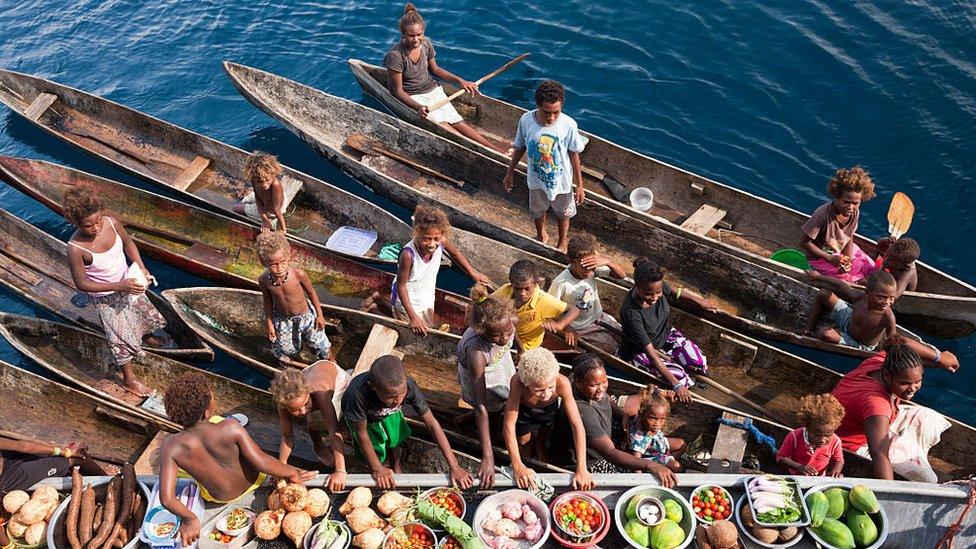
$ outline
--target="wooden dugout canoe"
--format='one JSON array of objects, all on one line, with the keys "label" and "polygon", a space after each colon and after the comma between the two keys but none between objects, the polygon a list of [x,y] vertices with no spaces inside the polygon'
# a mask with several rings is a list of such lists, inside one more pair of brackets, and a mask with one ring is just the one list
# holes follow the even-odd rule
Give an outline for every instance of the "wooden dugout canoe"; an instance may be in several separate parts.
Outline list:
[{"label": "wooden dugout canoe", "polygon": [[[58,214],[63,214],[60,203],[62,193],[68,187],[81,184],[94,188],[107,210],[120,218],[143,253],[188,272],[223,285],[257,289],[257,279],[264,269],[256,254],[254,245],[259,229],[255,226],[152,193],[52,163],[0,156],[0,179],[34,198]],[[306,271],[323,302],[355,308],[375,291],[388,295],[393,278],[390,273],[364,265],[328,251],[299,242],[292,242],[292,265]],[[464,327],[464,299],[438,289],[435,309],[443,319],[454,327]]]},{"label": "wooden dugout canoe", "polygon": [[[505,193],[500,184],[508,167],[501,163],[390,116],[276,75],[227,61],[223,66],[240,92],[257,107],[276,118],[333,163],[377,192],[406,208],[429,202],[445,208],[455,225],[561,263],[568,259],[563,253],[534,239],[534,226],[526,211],[527,193],[524,174],[516,172],[513,193]],[[671,285],[692,289],[714,300],[722,312],[705,316],[734,330],[769,337],[809,347],[857,357],[868,356],[861,350],[797,335],[802,334],[817,288],[687,237],[664,230],[588,199],[574,218],[571,231],[591,234],[601,243],[604,254],[621,265],[630,265],[635,256],[648,255],[667,269]],[[346,146],[347,136],[357,133],[379,141],[389,150],[466,183],[461,188],[422,174],[384,156],[366,156]],[[548,234],[555,235],[554,220]]]},{"label": "wooden dugout canoe", "polygon": [[[4,405],[0,407],[0,437],[19,440],[39,441],[59,445],[74,441],[86,443],[91,456],[98,461],[115,464],[137,459],[158,430],[154,425],[125,407],[58,383],[0,360],[0,390],[6,396]],[[57,410],[58,416],[56,420],[52,418],[52,410]]]},{"label": "wooden dugout canoe", "polygon": [[[0,282],[24,298],[74,324],[102,333],[102,325],[94,306],[88,304],[87,295],[80,292],[73,285],[67,260],[66,244],[5,210],[0,209]],[[155,292],[147,289],[146,296],[167,321],[166,331],[175,344],[173,348],[159,348],[144,346],[146,350],[168,357],[186,361],[209,362],[214,358],[212,349],[197,336],[179,317],[166,300],[161,299]]]},{"label": "wooden dugout canoe", "polygon": [[[250,153],[97,96],[44,79],[0,69],[0,100],[15,112],[42,129],[116,167],[180,194],[183,198],[257,227],[258,222],[231,210],[251,186],[243,177],[243,167]],[[308,175],[283,166],[282,179],[286,186],[301,186],[285,213],[290,235],[294,240],[324,248],[330,236],[343,225],[375,231],[378,237],[364,256],[348,256],[385,264],[396,262],[376,258],[380,248],[389,242],[405,242],[411,238],[410,228],[402,221],[371,202]]]},{"label": "wooden dugout canoe", "polygon": [[[583,131],[590,141],[581,155],[588,198],[657,227],[695,240],[800,280],[806,280],[802,270],[768,259],[779,248],[797,248],[808,215],[799,211],[698,175]],[[894,306],[901,322],[911,328],[942,338],[964,337],[976,331],[976,287],[922,262],[917,262],[918,290],[904,293]],[[394,97],[386,87],[387,73],[385,68],[350,58],[350,68],[363,90],[404,120],[505,163],[510,160],[496,151],[420,117]],[[519,119],[527,110],[488,96],[464,94],[452,102],[466,121],[491,140],[500,143],[511,142]],[[604,176],[622,184],[625,194],[638,187],[650,188],[654,194],[654,206],[648,213],[640,212],[613,198],[602,183]],[[876,241],[856,234],[856,243],[873,258],[878,256]],[[695,224],[697,212],[719,216],[719,222],[703,226]],[[445,91],[449,96],[457,88],[444,83]]]}]

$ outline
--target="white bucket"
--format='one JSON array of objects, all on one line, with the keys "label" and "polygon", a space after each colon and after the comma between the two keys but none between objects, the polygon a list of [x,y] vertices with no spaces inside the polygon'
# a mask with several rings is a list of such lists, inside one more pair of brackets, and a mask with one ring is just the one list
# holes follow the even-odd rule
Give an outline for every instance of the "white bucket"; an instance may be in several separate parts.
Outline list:
[{"label": "white bucket", "polygon": [[652,191],[645,187],[638,187],[630,193],[629,198],[632,208],[641,212],[646,212],[652,208],[654,196]]}]

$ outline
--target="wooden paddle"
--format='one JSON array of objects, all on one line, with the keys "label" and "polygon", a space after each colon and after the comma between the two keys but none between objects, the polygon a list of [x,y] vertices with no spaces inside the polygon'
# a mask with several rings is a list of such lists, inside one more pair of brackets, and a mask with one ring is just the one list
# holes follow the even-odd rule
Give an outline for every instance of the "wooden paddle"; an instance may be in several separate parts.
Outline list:
[{"label": "wooden paddle", "polygon": [[[530,54],[526,53],[514,58],[499,68],[489,73],[475,81],[475,84],[479,86],[488,80],[494,77],[520,62]],[[438,101],[428,107],[428,112],[432,112],[464,94],[466,90],[462,88],[443,99]]]},{"label": "wooden paddle", "polygon": [[346,140],[346,144],[350,147],[364,154],[373,156],[382,155],[407,165],[424,174],[444,180],[451,183],[460,189],[464,186],[464,181],[453,178],[422,165],[417,162],[392,152],[385,148],[379,140],[375,139],[370,139],[360,133],[351,133]]},{"label": "wooden paddle", "polygon": [[889,226],[889,233],[893,238],[898,239],[907,232],[912,222],[915,209],[914,205],[908,196],[901,192],[896,192],[892,199],[887,215]]}]

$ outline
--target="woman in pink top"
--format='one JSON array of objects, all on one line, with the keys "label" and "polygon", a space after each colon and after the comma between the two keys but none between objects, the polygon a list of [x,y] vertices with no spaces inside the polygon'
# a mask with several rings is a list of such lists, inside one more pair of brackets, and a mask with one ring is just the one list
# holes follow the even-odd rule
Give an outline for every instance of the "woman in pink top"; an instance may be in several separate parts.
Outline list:
[{"label": "woman in pink top", "polygon": [[845,415],[836,432],[840,438],[844,449],[873,460],[873,477],[883,479],[893,479],[896,472],[913,480],[931,480],[934,475],[927,461],[928,450],[950,424],[936,412],[919,406],[898,408],[902,402],[911,400],[922,386],[923,366],[935,366],[954,372],[960,366],[953,353],[936,351],[918,342],[895,336],[889,337],[885,349],[864,361],[859,367],[844,376],[831,393],[845,408]]},{"label": "woman in pink top", "polygon": [[147,280],[152,278],[142,261],[138,250],[120,222],[102,213],[102,206],[92,189],[82,186],[74,186],[63,192],[62,203],[65,219],[77,229],[69,239],[67,253],[72,278],[76,288],[87,293],[98,312],[116,364],[122,369],[124,390],[140,397],[148,397],[153,393],[135,377],[131,364],[132,358],[145,355],[141,347],[143,340],[150,346],[160,346],[166,341],[151,334],[165,326],[165,320],[145,296],[146,285],[128,275],[127,255],[138,266]]}]

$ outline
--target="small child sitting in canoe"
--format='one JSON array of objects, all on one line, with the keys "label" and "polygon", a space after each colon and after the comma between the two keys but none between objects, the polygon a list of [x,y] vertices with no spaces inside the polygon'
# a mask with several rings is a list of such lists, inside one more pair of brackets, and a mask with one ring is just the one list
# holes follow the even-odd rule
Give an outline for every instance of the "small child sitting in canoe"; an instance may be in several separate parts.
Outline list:
[{"label": "small child sitting in canoe", "polygon": [[260,151],[257,151],[246,160],[243,170],[244,177],[251,184],[252,192],[246,193],[241,203],[234,206],[233,211],[261,222],[262,229],[275,229],[283,232],[288,229],[283,214],[284,190],[280,179],[282,168],[276,157]]},{"label": "small child sitting in canoe", "polygon": [[476,282],[490,284],[489,279],[473,268],[461,252],[450,239],[451,225],[445,212],[438,207],[421,204],[416,207],[413,217],[413,239],[404,246],[399,255],[397,273],[392,284],[391,301],[394,317],[410,323],[411,329],[418,334],[426,335],[427,329],[436,327],[435,310],[436,282],[444,251]]},{"label": "small child sitting in canoe", "polygon": [[465,490],[474,484],[470,473],[461,468],[439,423],[431,411],[416,382],[407,373],[402,360],[391,354],[375,359],[368,372],[356,376],[350,382],[342,399],[342,411],[350,433],[355,456],[366,461],[378,486],[382,489],[389,490],[396,488],[394,474],[400,472],[401,445],[411,436],[411,429],[404,416],[402,408],[407,405],[417,412],[449,464],[451,484]]},{"label": "small child sitting in canoe", "polygon": [[493,144],[467,123],[449,101],[431,112],[428,107],[448,97],[443,88],[433,77],[453,81],[473,95],[480,94],[477,83],[468,81],[445,70],[436,63],[436,52],[432,43],[425,35],[426,23],[413,4],[408,2],[398,25],[402,38],[389,50],[384,59],[384,65],[388,70],[388,88],[395,97],[414,110],[420,116],[438,124],[451,131],[462,135],[482,145],[507,155],[512,153],[507,147]]},{"label": "small child sitting in canoe", "polygon": [[509,282],[494,292],[494,296],[511,299],[514,303],[518,319],[516,327],[516,337],[521,350],[525,351],[541,346],[546,331],[563,334],[571,345],[575,345],[576,334],[570,326],[580,313],[574,304],[569,305],[544,291],[538,285],[539,273],[535,264],[528,260],[519,260],[511,266],[509,273]]},{"label": "small child sitting in canoe", "polygon": [[[895,316],[891,308],[896,298],[896,281],[891,274],[883,270],[876,271],[867,278],[865,289],[861,290],[853,288],[841,280],[824,276],[812,270],[807,273],[813,279],[820,281],[829,286],[820,290],[814,302],[807,325],[805,334],[831,343],[844,345],[867,351],[874,351],[884,339],[896,333],[896,323]],[[833,323],[833,327],[828,326],[815,331],[825,312],[829,321]]]},{"label": "small child sitting in canoe", "polygon": [[[523,489],[535,487],[534,472],[523,463],[522,457],[548,461],[544,445],[554,423],[561,401],[571,426],[577,465],[573,478],[574,489],[589,490],[595,485],[587,468],[586,453],[586,433],[574,398],[570,381],[559,372],[559,365],[554,355],[548,349],[536,348],[525,352],[521,355],[516,374],[510,379],[510,391],[504,410],[503,435],[517,483]],[[558,436],[567,436],[565,432]]]},{"label": "small child sitting in canoe", "polygon": [[514,174],[524,153],[528,152],[527,163],[528,209],[537,230],[536,238],[544,244],[548,242],[547,223],[547,213],[551,209],[557,218],[558,236],[557,248],[563,251],[567,250],[570,219],[576,215],[578,206],[583,203],[585,196],[582,178],[580,155],[588,140],[581,135],[574,119],[562,113],[565,96],[564,87],[554,80],[544,80],[535,91],[536,109],[523,114],[519,121],[514,142],[515,150],[503,181],[504,190],[512,192]]},{"label": "small child sitting in canoe", "polygon": [[670,411],[670,402],[668,397],[674,397],[674,393],[662,391],[657,386],[649,385],[639,391],[639,407],[636,414],[629,421],[627,427],[627,436],[628,448],[634,456],[649,460],[668,467],[671,471],[677,473],[683,470],[678,459],[687,446],[682,438],[666,436],[664,432]]},{"label": "small child sitting in canoe", "polygon": [[806,395],[801,399],[798,414],[802,427],[796,429],[787,434],[776,456],[777,463],[788,470],[789,474],[798,475],[840,477],[844,466],[843,450],[840,438],[835,433],[845,414],[845,409],[838,399],[829,393],[820,395]]},{"label": "small child sitting in canoe", "polygon": [[210,382],[201,372],[187,372],[173,380],[165,392],[163,400],[166,414],[171,420],[184,427],[182,431],[165,437],[160,448],[160,504],[183,520],[178,533],[185,547],[198,540],[201,526],[199,519],[176,496],[175,490],[178,476],[187,475],[196,481],[205,500],[212,503],[230,503],[259,488],[268,476],[286,479],[290,482],[302,483],[315,477],[318,471],[305,471],[285,464],[262,451],[250,436],[239,421],[229,418],[213,422],[217,405]]},{"label": "small child sitting in canoe", "polygon": [[580,314],[570,325],[580,338],[611,354],[615,354],[620,342],[622,328],[618,321],[604,311],[599,296],[595,276],[611,276],[620,280],[627,275],[622,267],[612,262],[597,251],[596,240],[591,234],[571,236],[568,246],[569,266],[554,278],[547,292],[580,310]]},{"label": "small child sitting in canoe", "polygon": [[501,415],[508,397],[510,382],[516,371],[512,356],[515,339],[517,316],[512,300],[507,298],[489,295],[486,287],[476,283],[471,292],[470,326],[464,332],[458,345],[456,355],[458,363],[457,370],[461,399],[474,409],[474,417],[482,447],[482,458],[479,476],[483,489],[491,488],[494,478],[494,464],[491,438],[498,438]]},{"label": "small child sitting in canoe", "polygon": [[878,261],[878,266],[891,274],[896,279],[896,298],[901,296],[906,291],[915,291],[917,286],[917,271],[915,263],[920,258],[920,248],[917,242],[913,239],[905,237],[894,240],[890,237],[878,241],[879,250],[882,254]]},{"label": "small child sitting in canoe", "polygon": [[675,391],[677,399],[683,402],[691,402],[689,388],[696,384],[689,373],[707,373],[707,360],[698,346],[672,325],[668,298],[682,300],[706,311],[716,311],[717,307],[708,300],[682,288],[676,291],[664,280],[666,271],[648,258],[640,257],[633,261],[635,283],[621,306],[619,317],[623,328],[623,339],[617,354],[620,358],[633,364],[664,380]]},{"label": "small child sitting in canoe", "polygon": [[348,373],[331,360],[321,360],[300,371],[291,367],[277,373],[271,383],[269,390],[277,407],[281,432],[279,460],[286,464],[294,446],[294,423],[296,418],[304,418],[316,453],[323,464],[334,467],[334,471],[329,477],[327,485],[330,491],[342,490],[345,484],[346,470],[343,452],[344,445],[337,431],[342,398],[351,379]]},{"label": "small child sitting in canoe", "polygon": [[264,309],[267,325],[268,337],[272,344],[272,353],[285,366],[306,367],[299,360],[304,345],[307,344],[319,359],[328,359],[331,344],[324,330],[325,322],[318,297],[307,274],[301,269],[290,267],[291,249],[285,233],[277,231],[259,234],[256,241],[256,253],[266,269],[259,277],[258,281],[264,300]]},{"label": "small child sitting in canoe", "polygon": [[869,174],[858,165],[848,169],[839,169],[829,183],[827,189],[833,200],[817,208],[803,227],[800,247],[806,254],[811,266],[821,274],[848,282],[857,282],[875,270],[874,261],[855,244],[854,237],[858,227],[860,204],[875,197],[874,184]]}]

